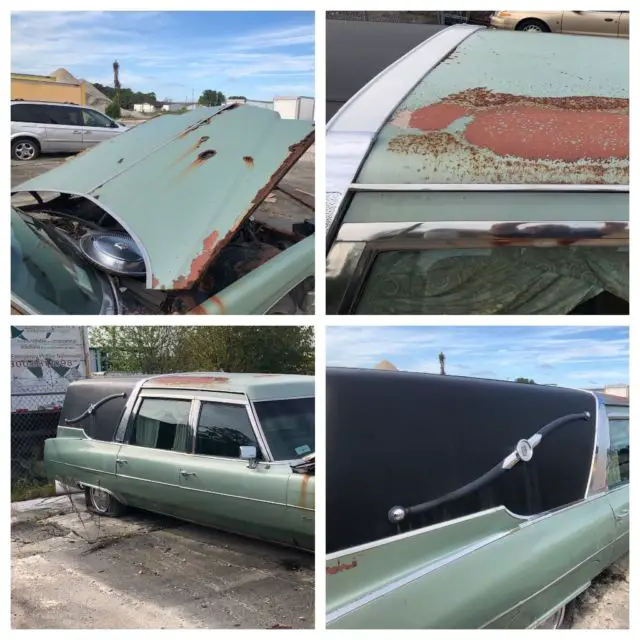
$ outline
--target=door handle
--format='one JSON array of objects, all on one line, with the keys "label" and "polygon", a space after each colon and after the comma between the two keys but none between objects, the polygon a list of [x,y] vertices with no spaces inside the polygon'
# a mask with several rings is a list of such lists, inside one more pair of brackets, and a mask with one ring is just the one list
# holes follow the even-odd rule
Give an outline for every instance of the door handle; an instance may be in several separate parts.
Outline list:
[{"label": "door handle", "polygon": [[121,465],[127,464],[129,462],[125,459],[119,458],[116,458],[116,464]]},{"label": "door handle", "polygon": [[613,19],[611,18],[607,18],[603,20],[606,22],[613,22]]},{"label": "door handle", "polygon": [[196,474],[197,473],[184,470],[180,470],[180,475],[182,475],[184,477],[192,476],[196,476]]},{"label": "door handle", "polygon": [[71,133],[76,134],[82,134],[82,131],[78,130],[75,130]]},{"label": "door handle", "polygon": [[626,509],[621,511],[614,514],[614,516],[617,521],[622,520],[627,517],[629,513],[629,509]]}]

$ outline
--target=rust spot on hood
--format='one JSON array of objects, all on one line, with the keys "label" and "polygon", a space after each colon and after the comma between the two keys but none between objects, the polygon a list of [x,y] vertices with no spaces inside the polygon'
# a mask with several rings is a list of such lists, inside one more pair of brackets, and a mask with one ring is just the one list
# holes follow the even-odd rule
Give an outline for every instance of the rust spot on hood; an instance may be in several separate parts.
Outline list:
[{"label": "rust spot on hood", "polygon": [[249,156],[244,156],[243,159],[244,163],[248,166],[246,167],[253,168],[254,164],[254,160],[253,157]]},{"label": "rust spot on hood", "polygon": [[189,274],[185,276],[181,276],[173,282],[173,287],[177,289],[187,288],[192,282],[196,281],[199,276],[206,267],[208,263],[208,259],[214,248],[218,240],[218,231],[213,231],[209,236],[204,239],[202,251],[197,257],[192,260]]},{"label": "rust spot on hood", "polygon": [[330,566],[326,568],[326,573],[329,575],[333,575],[356,568],[359,564],[355,558],[351,563],[340,563],[338,560],[338,564],[334,566]]},{"label": "rust spot on hood", "polygon": [[208,149],[203,151],[199,153],[197,157],[192,163],[189,168],[190,169],[197,167],[216,155],[216,151],[212,149]]}]

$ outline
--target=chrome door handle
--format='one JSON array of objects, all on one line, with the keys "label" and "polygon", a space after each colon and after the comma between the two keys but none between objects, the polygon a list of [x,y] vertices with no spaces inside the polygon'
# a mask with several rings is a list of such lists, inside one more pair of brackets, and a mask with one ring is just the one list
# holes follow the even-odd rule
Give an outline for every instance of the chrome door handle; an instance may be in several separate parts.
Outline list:
[{"label": "chrome door handle", "polygon": [[120,465],[127,464],[128,462],[126,459],[116,458],[116,464]]},{"label": "chrome door handle", "polygon": [[83,132],[79,130],[75,130],[71,133],[76,134],[82,134]]},{"label": "chrome door handle", "polygon": [[615,519],[619,521],[627,517],[628,517],[629,512],[629,508],[614,514]]},{"label": "chrome door handle", "polygon": [[184,470],[180,470],[180,474],[185,477],[192,476],[196,476],[196,474],[197,473]]}]

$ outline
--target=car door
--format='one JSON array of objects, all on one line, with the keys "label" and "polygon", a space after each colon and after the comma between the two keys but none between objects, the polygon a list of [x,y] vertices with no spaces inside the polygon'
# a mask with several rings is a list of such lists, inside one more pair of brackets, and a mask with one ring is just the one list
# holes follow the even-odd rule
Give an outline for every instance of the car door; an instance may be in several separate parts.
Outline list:
[{"label": "car door", "polygon": [[619,37],[629,38],[629,11],[622,11],[620,15],[619,27],[618,32]]},{"label": "car door", "polygon": [[63,105],[45,105],[47,119],[45,124],[49,149],[50,152],[73,153],[83,150],[83,128],[82,113],[80,109]]},{"label": "car door", "polygon": [[142,393],[138,399],[127,428],[124,440],[116,459],[116,470],[118,490],[128,504],[175,517],[184,517],[179,479],[180,469],[185,465],[184,460],[191,457],[193,442],[190,414],[192,409],[192,399],[188,394],[169,392],[158,393],[150,390]]},{"label": "car door", "polygon": [[90,147],[114,136],[119,132],[119,127],[114,121],[101,113],[92,109],[82,108],[83,125],[83,142],[85,147]]},{"label": "car door", "polygon": [[[182,500],[190,520],[227,530],[276,541],[292,543],[286,520],[286,501],[287,483],[290,472],[289,465],[268,460],[249,411],[246,397],[234,394],[208,394],[197,398],[194,412],[196,433],[194,455],[184,459],[179,480],[182,491]],[[255,446],[258,454],[257,459],[252,462],[240,458],[240,446]]]},{"label": "car door", "polygon": [[562,33],[585,35],[591,35],[617,37],[621,12],[619,11],[564,11],[562,21]]},{"label": "car door", "polygon": [[[609,414],[609,429],[610,441],[607,465],[608,487],[609,491],[608,495],[615,522],[616,532],[611,552],[611,561],[614,561],[629,551],[629,416],[618,410],[622,409],[629,411],[627,407],[606,407]],[[612,408],[619,411],[613,412]]]}]

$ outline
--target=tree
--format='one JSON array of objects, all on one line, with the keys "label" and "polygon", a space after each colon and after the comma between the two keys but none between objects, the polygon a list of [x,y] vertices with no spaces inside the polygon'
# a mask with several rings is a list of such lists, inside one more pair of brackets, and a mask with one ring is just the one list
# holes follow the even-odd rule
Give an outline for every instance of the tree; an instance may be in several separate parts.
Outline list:
[{"label": "tree", "polygon": [[233,100],[231,99],[238,100],[247,100],[246,96],[237,96],[233,95],[235,96],[228,96],[227,100]]},{"label": "tree", "polygon": [[211,107],[215,106],[219,106],[223,104],[226,100],[226,99],[223,93],[218,91],[208,89],[204,90],[198,101],[200,104]]},{"label": "tree", "polygon": [[442,375],[446,375],[445,366],[445,354],[441,351],[439,355],[440,373]]},{"label": "tree", "polygon": [[530,384],[536,384],[536,382],[532,379],[527,378],[523,377],[519,377],[514,380],[514,381],[519,383]]},{"label": "tree", "polygon": [[142,326],[138,327],[99,327],[91,329],[91,345],[107,353],[108,371],[139,373],[168,373],[182,371],[209,371],[313,374],[315,366],[314,355],[314,336],[312,327],[193,327]]},{"label": "tree", "polygon": [[119,119],[121,116],[121,110],[120,106],[114,98],[107,106],[105,110],[105,114],[110,117],[114,119]]}]

